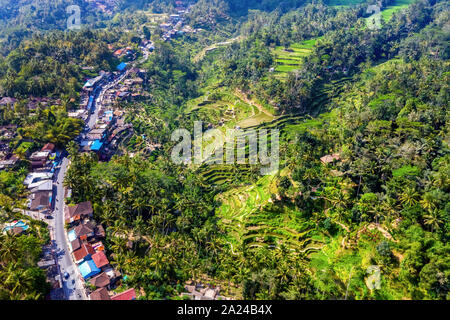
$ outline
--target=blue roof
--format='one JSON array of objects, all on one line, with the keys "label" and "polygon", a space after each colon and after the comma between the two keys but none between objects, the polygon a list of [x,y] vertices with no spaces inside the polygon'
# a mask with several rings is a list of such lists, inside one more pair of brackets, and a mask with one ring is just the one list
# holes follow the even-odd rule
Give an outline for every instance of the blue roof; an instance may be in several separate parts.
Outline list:
[{"label": "blue roof", "polygon": [[101,143],[100,140],[95,140],[91,146],[91,150],[94,151],[99,151],[103,145],[102,141]]},{"label": "blue roof", "polygon": [[101,272],[101,271],[102,270],[97,267],[92,259],[90,259],[80,264],[78,267],[83,278],[86,279],[96,275],[97,274]]},{"label": "blue roof", "polygon": [[121,63],[117,66],[117,70],[122,71],[126,68],[127,64],[123,62]]}]

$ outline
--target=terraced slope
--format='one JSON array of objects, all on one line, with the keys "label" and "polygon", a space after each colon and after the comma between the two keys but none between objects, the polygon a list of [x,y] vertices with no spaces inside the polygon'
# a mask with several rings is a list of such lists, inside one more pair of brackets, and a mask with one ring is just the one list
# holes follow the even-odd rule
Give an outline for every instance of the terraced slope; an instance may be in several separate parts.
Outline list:
[{"label": "terraced slope", "polygon": [[273,121],[275,117],[267,107],[263,106],[258,102],[251,99],[247,98],[245,94],[239,90],[232,91],[227,88],[222,88],[218,89],[212,89],[213,94],[208,93],[198,98],[189,101],[188,106],[187,115],[196,113],[200,118],[218,125],[220,122],[220,128],[224,130],[238,126],[244,129],[259,124]]},{"label": "terraced slope", "polygon": [[275,175],[269,175],[261,178],[254,185],[237,188],[221,194],[217,198],[222,204],[216,212],[221,219],[219,224],[228,232],[227,241],[234,246],[242,246],[249,248],[265,246],[274,247],[279,247],[283,245],[298,252],[308,253],[313,252],[321,246],[322,239],[312,236],[314,225],[312,225],[306,220],[302,218],[301,213],[288,210],[284,212],[280,212],[275,209],[271,209],[272,200],[270,195],[277,194]]},{"label": "terraced slope", "polygon": [[312,40],[303,41],[302,43],[298,43],[292,44],[289,48],[285,48],[280,46],[275,48],[273,52],[276,57],[276,63],[275,72],[276,76],[281,79],[285,79],[288,73],[296,70],[300,69],[305,57],[309,56],[311,53],[314,45],[318,39],[310,39]]}]

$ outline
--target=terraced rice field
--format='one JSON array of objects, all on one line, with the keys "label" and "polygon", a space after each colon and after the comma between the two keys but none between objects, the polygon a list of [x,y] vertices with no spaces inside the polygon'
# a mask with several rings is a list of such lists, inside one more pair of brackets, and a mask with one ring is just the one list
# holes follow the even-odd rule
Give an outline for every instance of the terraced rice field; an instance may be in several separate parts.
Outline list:
[{"label": "terraced rice field", "polygon": [[217,95],[214,99],[210,98],[208,94],[189,101],[187,115],[195,113],[206,122],[208,119],[212,119],[217,122],[222,119],[224,123],[221,129],[224,130],[238,126],[244,129],[249,127],[258,125],[267,122],[271,122],[276,118],[273,115],[257,102],[247,98],[242,93],[232,92],[227,89],[215,89],[214,91]]},{"label": "terraced rice field", "polygon": [[365,18],[366,22],[366,25],[370,25],[372,24],[374,20],[379,19],[379,15],[386,22],[390,20],[395,12],[406,8],[411,4],[415,2],[417,0],[396,0],[390,5],[381,9],[381,12],[377,13],[375,13],[367,18]]},{"label": "terraced rice field", "polygon": [[394,13],[402,9],[408,8],[407,7],[411,4],[413,3],[417,0],[396,0],[393,4],[386,7],[386,8],[382,10],[382,16],[385,21],[389,21]]},{"label": "terraced rice field", "polygon": [[[272,195],[277,195],[276,175],[263,176],[255,183],[239,186],[217,195],[216,200],[221,203],[216,212],[220,220],[219,224],[226,232],[226,240],[234,249],[242,247],[251,248],[264,246],[275,247],[285,246],[298,253],[310,254],[318,251],[324,243],[322,237],[315,233],[315,226],[310,224],[308,220],[302,217],[302,213],[290,209],[280,212],[271,208]],[[225,90],[220,92],[220,98],[210,102],[204,96],[190,103],[190,112],[208,113],[213,111],[234,109],[234,115],[226,115],[227,121],[223,129],[245,123],[246,120],[266,116],[266,110],[261,111],[257,104],[238,92],[230,92]],[[299,115],[282,115],[266,121],[249,122],[244,128],[249,129],[280,129],[282,138],[287,135],[319,126],[322,122]],[[223,187],[227,184],[234,184],[237,172],[244,181],[252,175],[250,166],[214,165],[205,164],[198,169],[198,174],[202,175],[208,185]],[[325,111],[328,102],[342,91],[351,78],[343,78],[322,86],[313,100],[312,110]],[[285,169],[280,172],[282,176],[288,174]]]},{"label": "terraced rice field", "polygon": [[234,189],[219,195],[217,198],[222,204],[216,212],[221,219],[220,224],[228,233],[228,241],[235,246],[244,246],[248,248],[265,246],[274,247],[279,247],[283,245],[293,250],[310,253],[308,252],[316,250],[312,247],[320,247],[320,240],[311,238],[311,232],[314,227],[306,220],[302,219],[301,213],[289,211],[283,212],[271,211],[268,207],[272,201],[271,194],[277,194],[276,182],[274,174],[262,177],[257,183],[252,185]]},{"label": "terraced rice field", "polygon": [[297,43],[293,44],[287,49],[280,46],[275,48],[273,52],[276,57],[276,61],[277,65],[275,68],[275,72],[278,78],[286,78],[288,73],[296,70],[300,69],[305,57],[309,56],[315,43],[318,39],[312,39],[310,40],[304,41],[301,43]]}]

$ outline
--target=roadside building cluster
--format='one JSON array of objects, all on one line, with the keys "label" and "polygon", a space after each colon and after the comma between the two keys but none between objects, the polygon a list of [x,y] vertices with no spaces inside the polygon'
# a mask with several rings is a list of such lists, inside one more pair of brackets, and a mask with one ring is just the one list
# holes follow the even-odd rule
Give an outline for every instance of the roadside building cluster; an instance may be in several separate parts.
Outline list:
[{"label": "roadside building cluster", "polygon": [[88,295],[91,300],[131,300],[136,299],[136,293],[133,288],[118,294],[113,294],[111,290],[117,287],[118,281],[122,279],[121,273],[113,268],[108,260],[103,242],[106,236],[104,228],[101,224],[97,224],[93,218],[93,210],[91,202],[84,202],[74,205],[70,205],[66,206],[64,211],[65,217],[65,222],[67,226],[67,237],[72,257],[78,268],[80,278]]}]

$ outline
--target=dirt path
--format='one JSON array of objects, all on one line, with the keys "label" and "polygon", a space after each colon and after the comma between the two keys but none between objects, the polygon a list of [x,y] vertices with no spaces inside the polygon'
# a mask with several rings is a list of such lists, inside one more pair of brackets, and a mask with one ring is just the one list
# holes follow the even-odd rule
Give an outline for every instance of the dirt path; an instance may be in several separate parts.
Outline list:
[{"label": "dirt path", "polygon": [[255,106],[260,112],[265,114],[270,117],[274,118],[275,116],[264,108],[262,105],[254,101],[247,98],[246,94],[239,89],[236,89],[235,91],[235,95],[246,103],[252,106]]},{"label": "dirt path", "polygon": [[216,43],[212,45],[205,48],[196,55],[193,59],[194,62],[196,63],[200,61],[205,57],[206,53],[219,47],[222,46],[228,45],[238,41],[240,41],[245,38],[242,36],[238,36],[238,37],[228,40],[228,41]]}]

